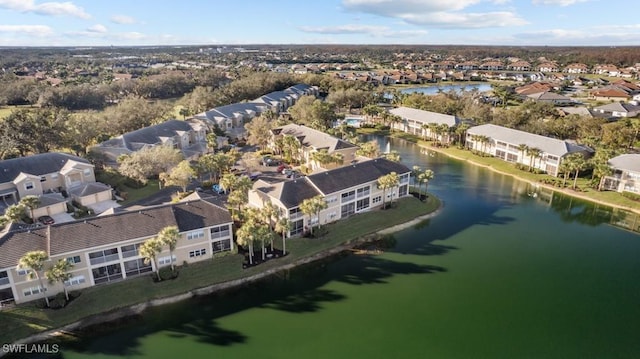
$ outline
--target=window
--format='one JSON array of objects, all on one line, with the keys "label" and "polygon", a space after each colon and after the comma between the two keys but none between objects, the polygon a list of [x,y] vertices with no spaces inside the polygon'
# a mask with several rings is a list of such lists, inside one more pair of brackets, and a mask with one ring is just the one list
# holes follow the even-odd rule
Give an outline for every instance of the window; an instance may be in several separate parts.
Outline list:
[{"label": "window", "polygon": [[365,186],[365,187],[357,189],[357,197],[359,198],[367,196],[369,196],[370,192],[370,186]]},{"label": "window", "polygon": [[297,207],[290,210],[289,211],[289,219],[292,220],[296,219],[302,216],[303,215],[299,207]]},{"label": "window", "polygon": [[30,190],[34,188],[34,183],[30,181],[29,182],[25,182],[25,188],[26,190]]},{"label": "window", "polygon": [[18,269],[17,268],[17,273],[19,276],[23,276],[28,274],[30,271],[30,269],[22,268]]},{"label": "window", "polygon": [[206,255],[206,248],[201,249],[192,251],[189,252],[189,257],[192,258]]},{"label": "window", "polygon": [[41,176],[40,181],[41,182],[45,182],[46,180],[46,176]]},{"label": "window", "polygon": [[204,231],[202,230],[198,230],[200,231],[196,231],[188,233],[187,234],[187,240],[199,239],[204,238]]},{"label": "window", "polygon": [[168,265],[172,263],[171,260],[173,257],[173,262],[177,261],[176,260],[176,256],[174,254],[171,258],[171,256],[167,256],[158,258],[158,265],[161,266]]},{"label": "window", "polygon": [[41,293],[46,291],[46,288],[43,289],[42,287],[38,286],[37,287],[33,287],[25,289],[23,292],[24,296],[29,296]]},{"label": "window", "polygon": [[80,256],[70,256],[72,257],[67,257],[66,260],[68,263],[73,264],[81,263],[81,259]]},{"label": "window", "polygon": [[408,186],[406,185],[402,185],[404,186],[399,186],[398,191],[398,195],[399,197],[406,196],[408,193]]},{"label": "window", "polygon": [[230,250],[231,248],[231,244],[230,239],[222,239],[224,240],[213,241],[212,244],[212,252],[215,253]]},{"label": "window", "polygon": [[329,197],[325,199],[327,204],[331,204],[337,202],[337,197],[335,196],[331,196],[333,197]]},{"label": "window", "polygon": [[67,286],[71,286],[78,285],[85,283],[86,281],[85,277],[81,275],[77,276],[75,276],[70,278],[66,281],[63,283]]},{"label": "window", "polygon": [[121,268],[119,264],[113,264],[101,267],[92,269],[92,274],[94,279],[94,283],[97,284],[115,281],[122,279],[122,275]]},{"label": "window", "polygon": [[89,253],[90,263],[93,265],[107,262],[117,260],[119,259],[118,252],[117,248],[108,249]]},{"label": "window", "polygon": [[409,181],[410,176],[408,173],[399,176],[399,183],[401,184],[408,183]]},{"label": "window", "polygon": [[133,276],[152,271],[152,266],[151,261],[145,264],[144,259],[135,259],[128,261],[124,262],[124,269],[127,277]]},{"label": "window", "polygon": [[127,258],[131,257],[138,256],[139,251],[138,253],[139,248],[141,245],[141,243],[137,243],[135,244],[123,246],[121,248],[122,256],[123,258]]},{"label": "window", "polygon": [[304,228],[304,220],[302,219],[294,222],[292,222],[291,226],[290,235],[294,235],[302,233],[302,232]]},{"label": "window", "polygon": [[358,200],[356,203],[356,211],[361,211],[367,208],[369,208],[369,198],[363,198],[365,199]]},{"label": "window", "polygon": [[83,170],[84,177],[85,176],[90,176],[92,172],[90,168],[87,168]]},{"label": "window", "polygon": [[4,285],[9,284],[9,282],[8,273],[5,271],[1,272],[0,273],[0,285]]},{"label": "window", "polygon": [[211,237],[212,239],[223,238],[230,236],[230,234],[229,225],[224,225],[222,226],[214,227],[210,229]]},{"label": "window", "polygon": [[350,203],[343,205],[341,208],[341,217],[344,218],[355,213],[355,203]]},{"label": "window", "polygon": [[343,203],[354,200],[355,198],[355,191],[348,191],[350,192],[346,192],[341,195],[341,203]]},{"label": "window", "polygon": [[377,196],[373,198],[372,201],[373,204],[377,204],[377,203],[381,202],[382,198],[381,196]]},{"label": "window", "polygon": [[517,162],[517,160],[518,156],[516,154],[508,153],[506,155],[506,160],[509,162]]}]

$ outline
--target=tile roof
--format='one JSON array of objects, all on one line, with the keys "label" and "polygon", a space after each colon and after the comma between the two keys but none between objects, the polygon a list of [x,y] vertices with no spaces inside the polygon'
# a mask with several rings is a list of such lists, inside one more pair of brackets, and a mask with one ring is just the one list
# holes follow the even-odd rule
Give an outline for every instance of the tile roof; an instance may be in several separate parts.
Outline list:
[{"label": "tile roof", "polygon": [[416,109],[407,107],[399,107],[388,111],[391,113],[400,117],[420,122],[427,124],[429,123],[446,124],[450,126],[454,126],[460,123],[460,119],[455,116],[433,112]]},{"label": "tile roof", "polygon": [[490,124],[485,124],[470,128],[467,133],[471,135],[482,135],[487,136],[495,140],[500,140],[514,145],[525,144],[530,147],[540,148],[543,152],[561,157],[569,153],[581,151],[587,149],[583,147],[567,141],[556,139],[509,128]]},{"label": "tile roof", "polygon": [[384,158],[377,158],[338,168],[309,176],[305,178],[314,185],[322,194],[326,195],[373,181],[384,175],[394,172],[401,174],[411,172],[409,168],[401,163],[391,161]]},{"label": "tile roof", "polygon": [[11,182],[22,172],[37,176],[41,176],[47,174],[59,172],[69,160],[88,164],[88,161],[79,157],[64,153],[51,152],[16,158],[0,161],[0,183]]},{"label": "tile roof", "polygon": [[111,244],[133,239],[155,236],[162,228],[176,224],[181,232],[232,222],[229,212],[224,208],[203,200],[193,201],[145,208],[138,211],[126,211],[113,214],[89,218],[75,222],[61,223],[28,231],[22,231],[10,232],[0,238],[0,268],[13,266],[25,252],[35,250],[46,250],[47,242],[47,230],[50,236],[50,256]]},{"label": "tile roof", "polygon": [[327,148],[329,153],[336,150],[341,149],[353,148],[358,146],[351,143],[312,128],[295,124],[289,124],[272,130],[275,134],[290,135],[297,137],[303,146],[308,147],[312,147],[316,149]]},{"label": "tile roof", "polygon": [[640,154],[623,154],[613,158],[608,161],[609,165],[617,169],[631,171],[640,173]]}]

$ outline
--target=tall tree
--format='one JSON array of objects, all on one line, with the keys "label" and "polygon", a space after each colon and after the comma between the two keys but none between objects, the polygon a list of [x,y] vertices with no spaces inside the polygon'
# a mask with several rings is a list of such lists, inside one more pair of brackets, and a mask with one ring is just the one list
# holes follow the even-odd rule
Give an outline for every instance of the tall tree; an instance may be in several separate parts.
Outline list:
[{"label": "tall tree", "polygon": [[271,132],[272,122],[265,115],[261,115],[254,118],[249,122],[244,125],[247,133],[247,142],[252,145],[258,146],[259,150],[264,150],[268,144],[271,138]]},{"label": "tall tree", "polygon": [[[312,214],[316,216],[316,222],[320,228],[320,212],[329,207],[323,196],[319,195],[314,197],[306,199],[300,204],[300,209],[303,214],[307,215],[311,218]],[[313,235],[313,226],[310,222],[310,234]]]},{"label": "tall tree", "polygon": [[258,224],[254,218],[249,217],[236,232],[236,239],[238,244],[244,247],[248,247],[249,264],[253,264],[253,257],[254,253],[253,246],[256,240],[256,234],[258,230]]},{"label": "tall tree", "polygon": [[68,302],[69,296],[66,284],[64,283],[72,277],[70,271],[73,267],[73,265],[65,259],[61,259],[56,262],[56,264],[44,273],[50,284],[54,284],[58,282],[62,284],[65,297]]},{"label": "tall tree", "polygon": [[161,229],[156,238],[164,245],[168,246],[170,257],[171,268],[173,272],[175,270],[175,266],[173,258],[173,252],[175,251],[180,235],[178,227],[174,225],[168,226]]},{"label": "tall tree", "polygon": [[157,259],[158,254],[162,251],[162,247],[163,245],[161,241],[154,237],[147,240],[140,245],[139,250],[139,254],[143,259],[145,264],[153,263],[158,281],[161,281]]},{"label": "tall tree", "polygon": [[181,187],[183,192],[186,192],[186,189],[193,177],[195,177],[196,173],[188,160],[183,160],[174,167],[167,173],[167,172],[160,173],[160,178],[164,183],[165,186],[171,186],[173,185]]},{"label": "tall tree", "polygon": [[290,220],[286,217],[282,216],[278,218],[276,222],[276,226],[275,230],[281,234],[282,236],[282,245],[283,255],[287,254],[286,253],[286,237],[289,232],[291,229],[291,224]]},{"label": "tall tree", "polygon": [[22,221],[22,217],[24,216],[25,212],[26,209],[24,205],[20,203],[12,205],[11,205],[7,207],[5,211],[4,216],[9,222],[13,223],[17,223],[21,221]]},{"label": "tall tree", "polygon": [[[387,191],[395,187],[399,184],[399,177],[395,171],[390,173],[379,177],[377,181],[378,188],[383,189],[383,203],[382,205],[383,209],[387,207],[386,202],[386,195]],[[393,201],[392,197],[388,205],[390,206]]]},{"label": "tall tree", "polygon": [[30,216],[34,224],[36,220],[34,216],[34,211],[40,204],[40,199],[38,196],[32,195],[26,195],[20,199],[19,204],[23,205],[25,208],[29,209],[30,213]]},{"label": "tall tree", "polygon": [[542,153],[542,150],[538,148],[535,147],[531,147],[527,149],[527,153],[530,158],[530,171],[534,173],[535,167],[535,163],[534,161],[540,157]]},{"label": "tall tree", "polygon": [[46,293],[46,288],[43,283],[42,278],[45,262],[49,260],[48,254],[44,251],[33,251],[25,253],[19,260],[18,263],[18,268],[28,270],[30,279],[37,279],[41,289],[45,294],[44,296],[47,307],[49,307],[49,301],[48,296]]},{"label": "tall tree", "polygon": [[428,188],[428,184],[435,176],[434,172],[430,169],[426,169],[418,175],[419,177],[419,182],[425,184],[425,195],[426,195]]}]

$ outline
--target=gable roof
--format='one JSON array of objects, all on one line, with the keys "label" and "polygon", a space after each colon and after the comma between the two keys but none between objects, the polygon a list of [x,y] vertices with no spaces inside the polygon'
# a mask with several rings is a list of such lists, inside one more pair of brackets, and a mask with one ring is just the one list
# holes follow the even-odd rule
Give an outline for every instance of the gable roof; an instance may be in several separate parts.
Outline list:
[{"label": "gable roof", "polygon": [[411,171],[408,167],[400,163],[391,161],[384,158],[377,158],[338,168],[324,172],[311,175],[305,178],[309,181],[324,195],[326,195],[373,181],[384,175],[394,172],[398,174],[406,173]]},{"label": "gable roof", "polygon": [[287,181],[271,183],[263,181],[258,181],[254,187],[260,193],[262,193],[278,200],[287,208],[293,208],[298,206],[306,199],[314,197],[321,194],[305,177]]},{"label": "gable roof", "polygon": [[566,96],[552,92],[548,91],[544,91],[544,92],[535,93],[526,95],[529,98],[538,101],[564,101],[568,102],[572,101],[572,99]]},{"label": "gable roof", "polygon": [[291,135],[298,138],[302,145],[306,147],[312,147],[316,149],[326,148],[329,153],[336,150],[358,147],[358,146],[351,143],[312,128],[295,124],[290,124],[273,129],[273,133],[277,135]]},{"label": "gable roof", "polygon": [[427,124],[429,123],[446,124],[450,126],[454,126],[460,123],[460,119],[456,116],[439,113],[411,108],[407,107],[399,107],[388,111],[393,114],[401,117],[405,119],[408,119]]},{"label": "gable roof", "polygon": [[134,151],[140,148],[144,145],[154,145],[162,143],[162,138],[170,138],[178,135],[178,132],[187,132],[192,130],[192,127],[190,123],[182,120],[172,119],[159,124],[154,125],[130,132],[124,134],[118,137],[122,140],[122,145],[128,149]]},{"label": "gable roof", "polygon": [[157,235],[160,230],[166,226],[175,225],[183,232],[232,222],[229,212],[225,209],[206,201],[200,200],[145,208],[138,211],[126,211],[113,214],[95,217],[84,220],[57,224],[32,230],[11,232],[0,238],[0,268],[16,266],[18,260],[24,253],[34,250],[45,250],[52,256],[139,238],[145,238]]},{"label": "gable roof", "polygon": [[68,161],[72,161],[90,164],[87,160],[79,157],[64,153],[51,152],[53,153],[45,153],[0,161],[0,183],[11,182],[22,172],[36,176],[40,176],[52,173],[57,173],[63,168]]},{"label": "gable roof", "polygon": [[640,154],[623,154],[613,158],[608,161],[609,165],[617,169],[629,171],[636,172],[640,173]]},{"label": "gable roof", "polygon": [[596,107],[593,109],[602,112],[616,112],[627,113],[640,111],[640,106],[634,105],[629,103],[616,102]]},{"label": "gable roof", "polygon": [[508,128],[491,124],[485,124],[470,128],[467,133],[471,135],[482,135],[487,136],[495,140],[503,141],[514,145],[525,144],[530,147],[538,148],[546,153],[561,157],[569,153],[581,151],[587,151],[588,149],[584,147],[568,141],[556,139],[527,132]]}]

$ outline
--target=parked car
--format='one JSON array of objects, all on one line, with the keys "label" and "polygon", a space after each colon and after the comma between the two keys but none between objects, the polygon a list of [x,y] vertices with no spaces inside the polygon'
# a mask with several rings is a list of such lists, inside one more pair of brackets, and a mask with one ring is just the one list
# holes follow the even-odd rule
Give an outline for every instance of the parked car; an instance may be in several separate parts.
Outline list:
[{"label": "parked car", "polygon": [[55,220],[51,217],[47,215],[43,216],[38,217],[38,222],[45,225],[50,225],[55,223]]},{"label": "parked car", "polygon": [[262,162],[264,166],[278,166],[282,164],[283,163],[279,160],[275,158],[268,156],[264,156]]},{"label": "parked car", "polygon": [[283,173],[284,170],[288,168],[291,168],[286,164],[280,164],[277,169],[278,174],[279,173]]},{"label": "parked car", "polygon": [[218,184],[213,184],[212,187],[213,192],[220,194],[224,194],[225,192],[225,190]]}]

